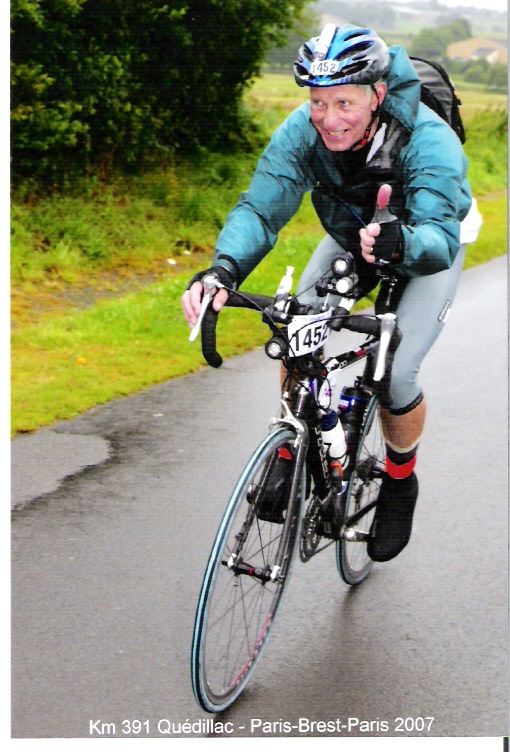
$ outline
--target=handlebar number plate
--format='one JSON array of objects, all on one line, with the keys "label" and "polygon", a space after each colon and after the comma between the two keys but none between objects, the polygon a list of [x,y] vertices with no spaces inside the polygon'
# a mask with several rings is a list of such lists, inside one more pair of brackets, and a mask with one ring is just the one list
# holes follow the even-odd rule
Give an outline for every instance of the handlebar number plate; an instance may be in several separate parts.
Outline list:
[{"label": "handlebar number plate", "polygon": [[307,354],[313,352],[325,344],[330,334],[331,330],[328,326],[328,321],[331,317],[332,313],[332,308],[329,311],[319,314],[296,316],[288,326],[287,330],[290,344],[290,355],[295,357]]}]

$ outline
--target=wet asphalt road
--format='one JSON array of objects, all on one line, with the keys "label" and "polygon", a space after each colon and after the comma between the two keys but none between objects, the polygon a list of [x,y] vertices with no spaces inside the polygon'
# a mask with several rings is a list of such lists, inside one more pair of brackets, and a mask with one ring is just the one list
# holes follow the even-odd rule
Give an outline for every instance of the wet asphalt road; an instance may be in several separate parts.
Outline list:
[{"label": "wet asphalt road", "polygon": [[[190,682],[189,658],[195,606],[207,557],[225,502],[244,462],[265,432],[277,401],[277,367],[258,351],[227,362],[219,371],[207,370],[95,409],[77,419],[13,441],[12,626],[12,736],[26,738],[107,736],[125,739],[135,720],[142,724],[138,737],[163,737],[169,729],[182,736],[210,736],[211,729],[194,700]],[[505,257],[465,273],[449,323],[422,370],[422,382],[429,400],[428,422],[419,454],[420,495],[411,545],[395,560],[375,567],[367,582],[350,590],[337,574],[332,547],[304,566],[297,562],[278,628],[247,691],[232,709],[217,719],[237,737],[321,735],[311,722],[332,721],[351,726],[332,733],[341,736],[501,736],[507,733],[507,559],[507,283]],[[283,722],[297,727],[286,735]]]}]

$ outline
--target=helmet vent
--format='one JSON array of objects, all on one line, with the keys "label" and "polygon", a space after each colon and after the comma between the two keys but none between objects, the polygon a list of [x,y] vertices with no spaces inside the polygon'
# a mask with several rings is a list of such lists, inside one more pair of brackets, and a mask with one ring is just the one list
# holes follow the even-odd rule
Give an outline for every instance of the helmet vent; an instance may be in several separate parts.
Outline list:
[{"label": "helmet vent", "polygon": [[352,32],[344,36],[345,41],[351,41],[349,40],[354,39],[357,37],[362,37],[370,34],[369,30],[363,29],[357,29]]},{"label": "helmet vent", "polygon": [[363,52],[371,48],[371,42],[362,42],[357,45],[353,45],[349,50],[341,52],[335,59],[340,61],[349,57],[353,57],[355,55]]},{"label": "helmet vent", "polygon": [[306,44],[301,47],[300,51],[299,51],[303,58],[305,58],[311,62],[312,60],[313,62],[313,55],[309,47]]},{"label": "helmet vent", "polygon": [[331,80],[335,80],[341,78],[346,78],[360,72],[365,69],[367,65],[365,61],[362,62],[354,63],[350,65],[346,66],[341,70],[331,75]]}]

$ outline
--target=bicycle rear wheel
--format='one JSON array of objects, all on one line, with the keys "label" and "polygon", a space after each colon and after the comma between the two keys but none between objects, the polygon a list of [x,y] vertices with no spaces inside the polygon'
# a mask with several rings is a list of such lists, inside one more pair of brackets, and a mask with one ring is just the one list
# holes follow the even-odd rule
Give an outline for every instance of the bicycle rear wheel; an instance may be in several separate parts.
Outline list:
[{"label": "bicycle rear wheel", "polygon": [[378,399],[373,395],[365,410],[355,465],[344,495],[343,508],[343,520],[345,527],[342,538],[336,545],[338,569],[343,580],[350,585],[356,585],[368,576],[374,563],[367,554],[366,537],[370,529],[375,510],[375,503],[379,494],[379,490],[385,470],[386,449],[379,416]]},{"label": "bicycle rear wheel", "polygon": [[[197,609],[192,649],[192,683],[197,702],[208,712],[220,712],[234,702],[246,685],[268,641],[288,581],[295,552],[301,518],[301,499],[306,484],[301,483],[296,502],[288,509],[294,464],[288,456],[294,456],[293,444],[296,434],[288,428],[278,428],[265,439],[250,459],[235,488],[220,525],[210,556],[203,582]],[[278,458],[283,450],[292,463],[290,475],[282,492],[282,483],[278,485],[284,509],[285,524],[261,518],[257,515],[264,492],[274,479]],[[282,568],[277,569],[276,560]]]}]

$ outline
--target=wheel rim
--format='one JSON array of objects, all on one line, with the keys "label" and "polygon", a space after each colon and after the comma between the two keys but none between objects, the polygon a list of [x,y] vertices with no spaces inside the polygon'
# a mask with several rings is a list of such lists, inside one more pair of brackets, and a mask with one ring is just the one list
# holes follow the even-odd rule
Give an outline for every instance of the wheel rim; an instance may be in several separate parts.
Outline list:
[{"label": "wheel rim", "polygon": [[[236,694],[256,660],[265,642],[281,596],[281,586],[279,582],[263,581],[249,575],[235,575],[226,567],[227,556],[222,552],[222,559],[213,588],[208,616],[208,628],[204,638],[202,658],[204,667],[204,680],[208,689],[208,694],[215,702],[221,702]],[[248,543],[251,549],[250,564],[265,569],[281,535],[281,529],[273,534],[267,529],[276,528],[275,524],[255,520],[252,530],[257,531]],[[247,561],[248,551],[243,558]],[[229,546],[229,556],[233,547]]]},{"label": "wheel rim", "polygon": [[[380,421],[377,399],[373,396],[366,412],[366,421],[362,429],[355,467],[350,478],[345,497],[344,520],[377,499],[385,467],[386,449]],[[358,584],[369,574],[373,564],[367,552],[366,542],[341,540],[337,547],[337,560],[341,576],[349,584]],[[369,533],[375,510],[373,508],[353,525],[357,529]]]},{"label": "wheel rim", "polygon": [[[193,648],[194,668],[194,688],[197,699],[206,710],[217,712],[231,704],[245,686],[267,642],[279,608],[295,547],[299,522],[297,518],[293,521],[287,560],[276,577],[273,568],[274,560],[282,539],[283,525],[257,519],[253,504],[247,501],[248,491],[263,478],[265,463],[281,445],[294,439],[294,435],[288,431],[281,431],[278,438],[267,441],[265,447],[246,469],[234,492],[215,543],[206,575],[197,613],[197,623]],[[244,539],[242,549],[236,558],[235,552],[239,545],[238,537],[241,532]]]}]

